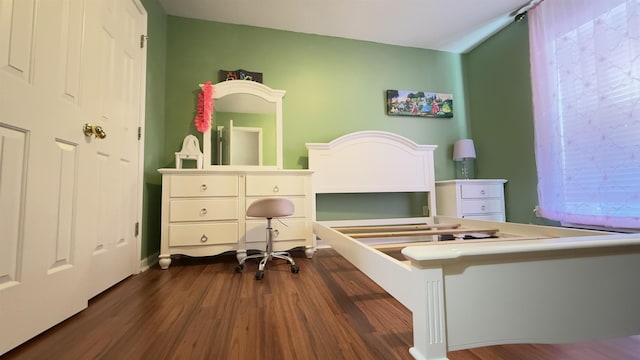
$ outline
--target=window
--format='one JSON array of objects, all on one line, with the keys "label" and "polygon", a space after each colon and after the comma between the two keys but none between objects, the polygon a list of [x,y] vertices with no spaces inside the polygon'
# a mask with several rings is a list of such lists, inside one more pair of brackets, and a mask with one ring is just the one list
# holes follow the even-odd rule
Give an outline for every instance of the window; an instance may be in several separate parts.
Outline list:
[{"label": "window", "polygon": [[640,0],[600,0],[596,1],[565,0],[543,2],[529,12],[529,24],[538,182],[539,212],[541,216],[566,223],[625,228],[640,228]]}]

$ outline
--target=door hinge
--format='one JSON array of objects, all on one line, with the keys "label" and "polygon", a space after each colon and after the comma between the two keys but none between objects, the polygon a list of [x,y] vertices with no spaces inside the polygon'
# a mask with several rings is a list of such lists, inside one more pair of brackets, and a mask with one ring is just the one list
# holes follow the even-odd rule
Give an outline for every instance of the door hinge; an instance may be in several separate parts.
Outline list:
[{"label": "door hinge", "polygon": [[141,140],[142,131],[141,127],[138,127],[137,138],[139,140]]},{"label": "door hinge", "polygon": [[140,223],[138,222],[137,221],[135,225],[135,229],[134,231],[135,235],[133,236],[137,237],[139,235],[140,231]]},{"label": "door hinge", "polygon": [[141,34],[140,37],[140,48],[144,48],[145,42],[149,37],[147,35]]}]

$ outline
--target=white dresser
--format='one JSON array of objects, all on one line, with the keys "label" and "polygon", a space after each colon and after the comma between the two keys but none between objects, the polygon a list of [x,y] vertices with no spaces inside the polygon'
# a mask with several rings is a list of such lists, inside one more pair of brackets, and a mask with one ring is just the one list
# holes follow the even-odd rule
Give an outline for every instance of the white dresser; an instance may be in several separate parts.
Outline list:
[{"label": "white dresser", "polygon": [[506,221],[504,194],[504,184],[508,181],[503,179],[471,179],[467,180],[449,180],[436,182],[436,194],[437,214],[441,215],[480,220],[497,221],[503,222]]},{"label": "white dresser", "polygon": [[220,170],[176,169],[160,169],[163,178],[162,199],[162,219],[161,246],[159,261],[161,268],[167,269],[171,262],[171,254],[181,254],[191,256],[209,256],[235,250],[239,259],[245,257],[248,249],[265,250],[266,219],[251,218],[245,215],[247,207],[258,198],[281,196],[289,198],[295,205],[295,213],[290,217],[273,220],[272,225],[274,229],[274,249],[280,251],[301,247],[305,247],[306,256],[311,257],[315,250],[315,241],[312,228],[312,216],[313,204],[311,192],[311,170],[236,170],[222,166]]}]

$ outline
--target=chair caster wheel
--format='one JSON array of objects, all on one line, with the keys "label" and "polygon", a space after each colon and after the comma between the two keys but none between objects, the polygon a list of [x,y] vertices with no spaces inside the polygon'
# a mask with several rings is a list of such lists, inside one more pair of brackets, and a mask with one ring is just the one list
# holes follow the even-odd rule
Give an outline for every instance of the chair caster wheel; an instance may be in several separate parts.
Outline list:
[{"label": "chair caster wheel", "polygon": [[237,265],[234,269],[235,272],[237,273],[241,273],[243,270],[243,265]]},{"label": "chair caster wheel", "polygon": [[291,272],[294,273],[299,273],[299,269],[300,270],[298,266],[296,265],[291,265]]},{"label": "chair caster wheel", "polygon": [[255,277],[256,280],[262,280],[264,276],[264,271],[257,271]]}]

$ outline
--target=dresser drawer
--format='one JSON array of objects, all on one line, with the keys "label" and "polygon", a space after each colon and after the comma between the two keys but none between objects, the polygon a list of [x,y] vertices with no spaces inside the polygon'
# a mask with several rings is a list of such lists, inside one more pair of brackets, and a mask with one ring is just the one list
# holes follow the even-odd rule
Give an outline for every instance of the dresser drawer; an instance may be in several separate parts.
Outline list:
[{"label": "dresser drawer", "polygon": [[502,197],[503,185],[493,184],[461,184],[461,196],[463,199],[470,198],[485,198]]},{"label": "dresser drawer", "polygon": [[[310,228],[311,224],[309,221],[303,220],[289,220],[283,219],[284,225],[278,222],[278,220],[272,220],[272,226],[275,232],[273,240],[274,242],[295,240],[302,239],[306,239],[308,234],[312,232]],[[246,226],[246,242],[250,243],[255,242],[266,242],[266,220],[263,221],[247,221]]]},{"label": "dresser drawer", "polygon": [[235,175],[203,175],[183,176],[175,175],[171,177],[170,194],[171,197],[202,197],[225,196],[238,196],[238,177]]},{"label": "dresser drawer", "polygon": [[[307,207],[306,205],[307,199],[303,197],[288,197],[288,199],[292,201],[294,205],[294,214],[288,217],[283,218],[283,219],[291,217],[292,218],[303,218],[310,217],[310,214],[307,214]],[[245,213],[249,206],[255,201],[261,198],[247,198],[246,202]],[[245,216],[248,219],[256,219],[253,217]]]},{"label": "dresser drawer", "polygon": [[238,235],[238,223],[218,223],[196,224],[189,224],[173,224],[169,226],[169,246],[201,246],[222,244],[233,243],[237,243]]},{"label": "dresser drawer", "polygon": [[171,200],[169,206],[169,222],[196,221],[229,220],[238,220],[238,198],[214,198],[212,199],[187,199]]},{"label": "dresser drawer", "polygon": [[503,212],[503,204],[502,199],[487,199],[483,200],[462,200],[462,215],[465,216],[468,214],[483,214],[490,213]]},{"label": "dresser drawer", "polygon": [[306,181],[307,177],[301,176],[252,175],[247,175],[246,180],[246,196],[275,196],[298,195],[305,195],[306,191]]}]

